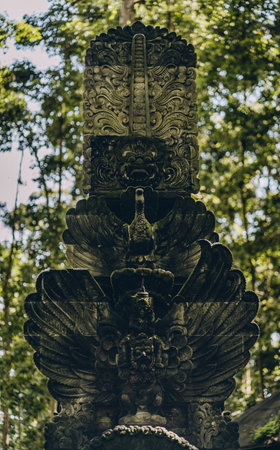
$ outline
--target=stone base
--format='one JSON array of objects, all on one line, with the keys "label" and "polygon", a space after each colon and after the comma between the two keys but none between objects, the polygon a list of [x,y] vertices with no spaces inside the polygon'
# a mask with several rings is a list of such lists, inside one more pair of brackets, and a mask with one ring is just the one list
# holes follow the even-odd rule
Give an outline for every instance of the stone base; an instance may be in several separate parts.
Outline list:
[{"label": "stone base", "polygon": [[162,427],[142,426],[128,426],[120,425],[103,433],[102,435],[91,440],[89,444],[84,447],[83,450],[92,450],[96,449],[101,450],[178,450],[182,449],[197,450],[197,447],[191,445],[188,441],[174,433],[169,431]]},{"label": "stone base", "polygon": [[136,414],[134,415],[128,415],[121,418],[120,417],[119,423],[120,425],[124,425],[128,426],[132,425],[147,426],[145,425],[156,427],[160,426],[165,426],[167,421],[165,417],[155,414],[150,414],[149,412],[145,411],[138,410]]}]

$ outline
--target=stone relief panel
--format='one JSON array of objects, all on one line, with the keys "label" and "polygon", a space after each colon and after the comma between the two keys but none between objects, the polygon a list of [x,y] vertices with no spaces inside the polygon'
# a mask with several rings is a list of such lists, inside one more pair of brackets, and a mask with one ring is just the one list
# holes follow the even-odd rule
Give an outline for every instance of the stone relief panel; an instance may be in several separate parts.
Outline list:
[{"label": "stone relief panel", "polygon": [[[232,433],[236,433],[221,405],[234,389],[234,376],[239,369],[245,366],[249,358],[249,349],[257,339],[258,329],[252,321],[257,311],[257,298],[253,292],[245,292],[245,283],[241,272],[231,268],[232,261],[230,253],[223,245],[201,241],[201,255],[191,275],[174,290],[174,276],[169,270],[146,268],[125,268],[112,272],[110,289],[103,285],[103,279],[96,280],[87,270],[44,271],[38,278],[37,293],[29,295],[26,302],[26,311],[30,319],[25,326],[25,336],[36,351],[34,359],[38,367],[49,379],[49,391],[63,406],[78,400],[83,402],[86,408],[93,408],[91,433],[97,435],[104,428],[120,425],[130,426],[135,425],[168,426],[200,448],[215,448],[215,438],[221,447]],[[180,412],[182,407],[189,413],[183,421]],[[77,421],[77,414],[73,412],[73,420]],[[65,422],[65,416],[63,412],[60,419]]]},{"label": "stone relief panel", "polygon": [[[169,33],[163,29],[147,27],[138,22],[132,26],[110,31],[106,38],[102,35],[96,38],[87,52],[86,61],[84,107],[84,147],[86,179],[84,185],[85,192],[94,192],[103,183],[96,173],[96,162],[93,166],[92,160],[98,157],[96,153],[102,153],[102,159],[109,161],[114,160],[114,170],[110,170],[111,182],[106,178],[108,189],[123,189],[116,185],[120,178],[120,158],[110,157],[109,153],[114,148],[114,154],[121,152],[125,160],[123,153],[119,146],[131,147],[130,153],[134,153],[133,138],[150,138],[149,145],[150,149],[158,147],[165,148],[165,152],[159,155],[160,165],[165,165],[164,172],[159,189],[167,188],[189,192],[197,192],[199,188],[198,179],[197,107],[195,87],[195,72],[196,56],[192,46],[173,33]],[[135,186],[136,179],[127,178],[126,185]],[[100,150],[100,136],[107,136],[107,140],[103,140],[102,150]],[[116,137],[125,137],[130,136],[128,140],[123,139],[123,145],[120,139],[116,145]],[[137,185],[144,186],[146,181],[139,179]],[[145,165],[142,161],[141,170],[145,171]],[[158,171],[162,171],[159,165]]]}]

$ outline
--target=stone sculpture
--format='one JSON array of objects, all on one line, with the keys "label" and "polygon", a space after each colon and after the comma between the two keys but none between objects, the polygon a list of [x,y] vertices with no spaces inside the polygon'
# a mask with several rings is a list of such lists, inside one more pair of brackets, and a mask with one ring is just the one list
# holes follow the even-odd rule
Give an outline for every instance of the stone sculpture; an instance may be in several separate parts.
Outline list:
[{"label": "stone sculpture", "polygon": [[37,366],[49,379],[49,390],[58,403],[58,412],[46,430],[46,449],[125,449],[238,448],[238,427],[224,410],[224,402],[234,389],[234,374],[248,362],[250,349],[258,337],[258,328],[252,321],[256,315],[258,302],[255,293],[245,291],[245,281],[241,271],[232,268],[231,252],[220,243],[214,229],[214,217],[203,204],[192,199],[190,194],[198,192],[197,110],[195,88],[195,71],[196,57],[193,47],[184,40],[164,29],[149,27],[137,22],[133,26],[111,30],[93,40],[86,57],[84,112],[84,188],[89,197],[78,202],[76,208],[68,211],[66,218],[67,228],[63,236],[72,270],[52,270],[44,272],[38,277],[37,291],[26,299],[26,309],[29,319],[25,325],[25,336],[36,352],[34,358]]}]

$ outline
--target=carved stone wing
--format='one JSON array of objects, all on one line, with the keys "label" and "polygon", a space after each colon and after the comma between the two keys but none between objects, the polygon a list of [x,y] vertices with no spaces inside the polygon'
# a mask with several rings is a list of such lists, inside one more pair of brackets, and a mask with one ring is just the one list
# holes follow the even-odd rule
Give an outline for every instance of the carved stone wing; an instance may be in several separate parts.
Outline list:
[{"label": "carved stone wing", "polygon": [[126,241],[126,228],[124,223],[114,214],[110,210],[107,206],[105,200],[101,198],[97,198],[93,196],[87,200],[83,199],[78,202],[75,209],[73,208],[68,211],[66,216],[66,220],[68,228],[63,234],[64,241],[67,246],[67,257],[72,266],[76,268],[85,268],[94,271],[94,276],[109,276],[117,268],[121,268],[125,266],[126,247],[124,244]]},{"label": "carved stone wing", "polygon": [[27,340],[36,351],[34,358],[36,364],[40,371],[50,379],[49,388],[52,395],[57,399],[81,397],[94,397],[97,392],[95,370],[95,355],[99,340],[97,333],[97,321],[105,315],[108,309],[102,289],[86,270],[50,270],[40,274],[37,281],[37,292],[29,295],[26,301],[25,307],[29,318],[25,325],[25,335]]},{"label": "carved stone wing", "polygon": [[[199,242],[201,249],[200,259],[193,271],[174,299],[175,303],[171,311],[164,320],[169,320],[172,327],[185,328],[187,348],[192,367],[186,366],[185,375],[172,382],[177,391],[175,397],[179,395],[187,402],[192,401],[211,402],[224,401],[232,392],[235,384],[233,376],[249,361],[249,350],[255,342],[258,336],[258,326],[252,321],[256,314],[258,306],[257,296],[252,292],[245,292],[245,280],[243,274],[239,270],[231,269],[232,259],[230,251],[224,246],[218,243],[211,245],[210,241],[202,240]],[[177,350],[179,356],[181,351]]]},{"label": "carved stone wing", "polygon": [[198,262],[200,255],[200,247],[197,241],[200,239],[207,239],[214,243],[219,240],[218,234],[214,232],[215,220],[213,213],[207,210],[202,202],[197,202],[190,198],[177,198],[171,211],[154,225],[154,229],[156,242],[155,259],[155,265],[171,271],[178,277],[186,277],[193,269]]}]

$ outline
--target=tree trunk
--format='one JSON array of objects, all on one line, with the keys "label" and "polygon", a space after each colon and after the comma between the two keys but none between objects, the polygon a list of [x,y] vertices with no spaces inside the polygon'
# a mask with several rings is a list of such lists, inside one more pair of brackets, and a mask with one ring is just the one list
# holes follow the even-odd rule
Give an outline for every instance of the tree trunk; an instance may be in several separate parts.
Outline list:
[{"label": "tree trunk", "polygon": [[5,405],[4,404],[3,411],[3,434],[2,445],[3,450],[8,450],[9,446],[9,435],[10,419],[8,407]]},{"label": "tree trunk", "polygon": [[58,186],[58,205],[62,204],[61,203],[62,189],[62,182],[63,162],[63,146],[64,142],[65,124],[65,113],[66,115],[65,108],[65,104],[66,103],[62,102],[61,109],[60,127],[59,136],[59,165],[58,169],[59,173]]},{"label": "tree trunk", "polygon": [[169,0],[168,5],[167,18],[167,22],[166,26],[169,32],[174,32],[175,30],[173,19],[173,14],[174,0]]},{"label": "tree trunk", "polygon": [[[7,337],[3,343],[3,350],[6,357],[4,361],[4,366],[3,370],[4,376],[4,381],[8,389],[10,378],[11,362],[8,356],[10,351],[11,343],[11,338],[7,336],[9,336],[9,329],[10,307],[11,298],[9,294],[9,283],[11,275],[14,262],[15,238],[15,220],[13,217],[12,226],[12,241],[8,261],[8,265],[6,271],[3,276],[3,294],[2,292],[4,307],[4,325],[5,333]],[[3,450],[8,450],[9,444],[10,412],[9,414],[8,401],[9,395],[6,389],[2,396],[3,414],[3,439],[2,437]]]},{"label": "tree trunk", "polygon": [[135,12],[134,7],[136,2],[133,0],[122,0],[120,11],[120,15],[119,22],[120,26],[123,27],[128,24],[133,23],[135,20]]},{"label": "tree trunk", "polygon": [[43,186],[44,190],[45,198],[46,200],[47,216],[49,224],[51,220],[50,214],[49,197],[49,190],[47,186],[46,175],[45,176],[44,166],[41,162],[38,155],[38,150],[36,149],[31,149],[34,156],[36,160],[40,173],[40,180]]},{"label": "tree trunk", "polygon": [[251,372],[250,361],[249,361],[246,366],[245,371],[244,377],[245,391],[246,395],[249,396],[252,392],[252,387]]},{"label": "tree trunk", "polygon": [[[7,266],[3,275],[2,286],[2,293],[4,308],[4,328],[7,336],[3,343],[3,351],[5,356],[3,372],[4,374],[4,381],[7,387],[9,388],[11,361],[8,356],[11,348],[11,337],[9,332],[10,312],[11,296],[9,286],[14,264],[16,245],[16,239],[15,235],[16,227],[16,213],[17,207],[19,186],[21,181],[21,174],[23,158],[23,151],[22,153],[19,168],[17,183],[16,194],[13,213],[11,222],[12,240],[9,253],[7,260]],[[8,450],[9,444],[10,414],[8,404],[9,397],[8,388],[2,395],[3,415],[3,433],[2,440],[3,450]]]},{"label": "tree trunk", "polygon": [[257,356],[258,374],[259,384],[259,388],[260,396],[263,400],[265,398],[264,393],[264,380],[263,367],[262,348],[261,335],[259,338],[259,346]]},{"label": "tree trunk", "polygon": [[21,402],[19,405],[18,423],[18,443],[21,449],[22,433],[22,411]]},{"label": "tree trunk", "polygon": [[[240,185],[240,192],[242,212],[242,218],[243,226],[245,231],[246,241],[248,253],[248,259],[250,267],[251,281],[252,290],[256,292],[256,269],[251,256],[251,244],[249,236],[248,212],[247,199],[244,182],[243,179]],[[259,341],[259,348],[257,357],[258,359],[258,371],[259,389],[260,395],[263,400],[264,396],[264,379],[262,358],[261,347],[261,335]],[[246,146],[244,142],[241,142],[241,158],[242,166],[245,167],[245,154]]]}]

